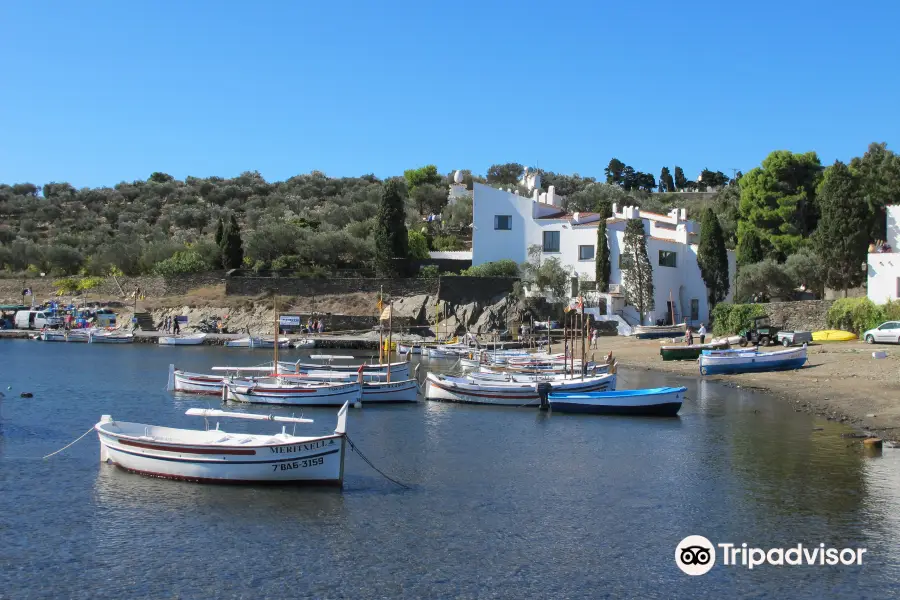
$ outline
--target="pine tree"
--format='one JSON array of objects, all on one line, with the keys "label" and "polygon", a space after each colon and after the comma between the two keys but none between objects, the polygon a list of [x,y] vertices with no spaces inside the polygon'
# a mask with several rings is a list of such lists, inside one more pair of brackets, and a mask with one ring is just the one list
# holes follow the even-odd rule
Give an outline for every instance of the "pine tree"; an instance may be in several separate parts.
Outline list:
[{"label": "pine tree", "polygon": [[687,184],[687,181],[684,175],[683,171],[680,166],[675,166],[674,175],[674,186],[675,190],[680,191],[684,190]]},{"label": "pine tree", "polygon": [[870,210],[860,191],[860,179],[843,162],[837,161],[826,170],[817,192],[817,200],[821,214],[813,240],[815,248],[825,267],[825,282],[827,286],[845,291],[862,283],[866,273],[859,266],[866,263],[869,232]]},{"label": "pine tree", "polygon": [[242,244],[242,240],[239,226],[234,215],[232,213],[229,223],[225,226],[221,240],[220,246],[222,254],[223,265],[225,269],[233,269],[240,268],[243,263],[244,254]]},{"label": "pine tree", "polygon": [[698,266],[707,289],[709,311],[726,297],[730,286],[728,258],[722,229],[717,216],[711,208],[706,208],[701,221],[700,240],[697,255]]},{"label": "pine tree", "polygon": [[221,247],[222,241],[224,234],[224,223],[222,218],[220,217],[218,221],[214,239],[216,244]]},{"label": "pine tree", "polygon": [[642,219],[630,219],[626,224],[624,237],[623,284],[626,303],[636,307],[639,313],[641,325],[643,324],[645,313],[655,309],[652,266],[647,253],[644,225]]},{"label": "pine tree", "polygon": [[408,252],[408,235],[405,223],[405,209],[400,187],[394,179],[385,183],[376,219],[375,242],[375,264],[379,276],[393,276],[398,274],[395,265],[395,259],[405,259]]},{"label": "pine tree", "polygon": [[616,185],[623,185],[624,181],[624,172],[626,165],[616,158],[612,158],[609,162],[607,167],[603,170],[606,176],[606,183]]},{"label": "pine tree", "polygon": [[659,193],[671,192],[675,191],[674,183],[669,168],[664,166],[661,171],[659,179]]},{"label": "pine tree", "polygon": [[598,208],[600,219],[598,225],[595,261],[596,270],[595,277],[597,288],[600,292],[607,292],[611,272],[610,251],[607,235],[607,219],[612,216],[611,205],[607,202],[600,202]]}]

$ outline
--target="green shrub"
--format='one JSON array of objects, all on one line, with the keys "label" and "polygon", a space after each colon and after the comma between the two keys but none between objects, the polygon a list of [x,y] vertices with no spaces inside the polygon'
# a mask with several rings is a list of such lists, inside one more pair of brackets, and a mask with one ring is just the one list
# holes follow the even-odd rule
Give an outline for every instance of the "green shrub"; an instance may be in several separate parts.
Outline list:
[{"label": "green shrub", "polygon": [[889,302],[884,305],[877,305],[867,298],[839,298],[833,303],[827,314],[827,322],[829,327],[852,332],[860,335],[865,331],[873,328],[888,320],[900,320],[900,302]]},{"label": "green shrub", "polygon": [[169,258],[157,263],[154,267],[154,273],[163,276],[168,276],[205,271],[209,268],[206,262],[199,253],[193,250],[177,251]]},{"label": "green shrub", "polygon": [[418,278],[436,278],[440,276],[440,272],[439,268],[435,265],[427,265],[420,268],[418,274]]},{"label": "green shrub", "polygon": [[519,277],[519,267],[517,263],[510,259],[503,259],[498,261],[484,263],[464,270],[460,274],[464,276],[489,277]]},{"label": "green shrub", "polygon": [[742,330],[747,327],[752,318],[767,315],[765,305],[761,304],[740,304],[726,303],[722,302],[715,305],[712,314],[714,335],[733,335],[738,333]]}]

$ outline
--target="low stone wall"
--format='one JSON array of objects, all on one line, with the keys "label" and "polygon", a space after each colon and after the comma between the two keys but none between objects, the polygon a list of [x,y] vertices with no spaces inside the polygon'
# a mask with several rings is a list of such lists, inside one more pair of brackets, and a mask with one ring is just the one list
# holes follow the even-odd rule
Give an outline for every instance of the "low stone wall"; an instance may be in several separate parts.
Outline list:
[{"label": "low stone wall", "polygon": [[436,295],[439,279],[409,278],[388,279],[384,278],[329,278],[323,279],[275,277],[228,277],[226,281],[226,295],[255,296],[276,292],[281,295],[297,297],[308,297],[324,295],[337,295],[361,292],[374,293],[383,289],[387,296],[407,296],[425,294]]},{"label": "low stone wall", "polygon": [[802,331],[813,331],[827,329],[827,313],[834,300],[808,300],[806,301],[782,302],[773,302],[758,305],[765,310],[773,325],[780,326],[787,330]]},{"label": "low stone wall", "polygon": [[[216,271],[182,275],[174,277],[152,276],[105,278],[100,286],[89,291],[88,296],[97,298],[110,299],[128,297],[139,288],[143,296],[150,298],[183,295],[194,289],[221,284],[225,278],[224,271]],[[0,302],[7,303],[22,302],[22,287],[31,289],[39,302],[56,297],[58,286],[57,282],[67,278],[30,278],[0,279]]]}]

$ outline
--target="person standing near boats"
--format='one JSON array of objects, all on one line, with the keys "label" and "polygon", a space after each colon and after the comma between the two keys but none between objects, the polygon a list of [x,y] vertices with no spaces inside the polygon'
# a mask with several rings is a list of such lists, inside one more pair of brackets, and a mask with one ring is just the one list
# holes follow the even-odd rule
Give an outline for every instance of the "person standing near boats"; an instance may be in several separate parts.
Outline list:
[{"label": "person standing near boats", "polygon": [[704,344],[705,338],[707,332],[705,326],[705,324],[701,323],[701,325],[698,331],[698,333],[700,340],[700,345]]},{"label": "person standing near boats", "polygon": [[693,331],[690,325],[686,326],[685,339],[687,343],[688,346],[693,345],[694,338],[693,337]]}]

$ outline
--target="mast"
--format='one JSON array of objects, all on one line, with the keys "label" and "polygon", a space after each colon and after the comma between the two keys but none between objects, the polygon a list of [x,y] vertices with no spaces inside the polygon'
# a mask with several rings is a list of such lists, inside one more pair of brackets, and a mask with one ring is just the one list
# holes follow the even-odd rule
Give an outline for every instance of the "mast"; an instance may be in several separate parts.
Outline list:
[{"label": "mast", "polygon": [[581,342],[582,346],[581,351],[581,361],[582,359],[581,368],[582,380],[584,379],[585,373],[585,364],[586,328],[585,321],[584,302],[583,297],[580,298],[581,310]]},{"label": "mast", "polygon": [[379,297],[378,308],[379,344],[379,365],[382,364],[384,348],[383,335],[383,329],[382,324],[381,315],[383,304],[383,286],[381,286],[380,291]]},{"label": "mast", "polygon": [[[568,311],[564,311],[564,317],[563,321],[564,329],[564,373],[568,367],[568,354],[569,350],[568,335],[568,323],[569,315]],[[548,336],[550,331],[549,324],[548,320]]]},{"label": "mast", "polygon": [[390,383],[391,379],[391,371],[392,349],[392,299],[389,302],[389,329],[388,336],[387,359],[387,382]]},{"label": "mast", "polygon": [[275,325],[274,346],[274,375],[278,376],[278,354],[280,322],[277,307],[277,294],[273,291],[273,308]]}]

